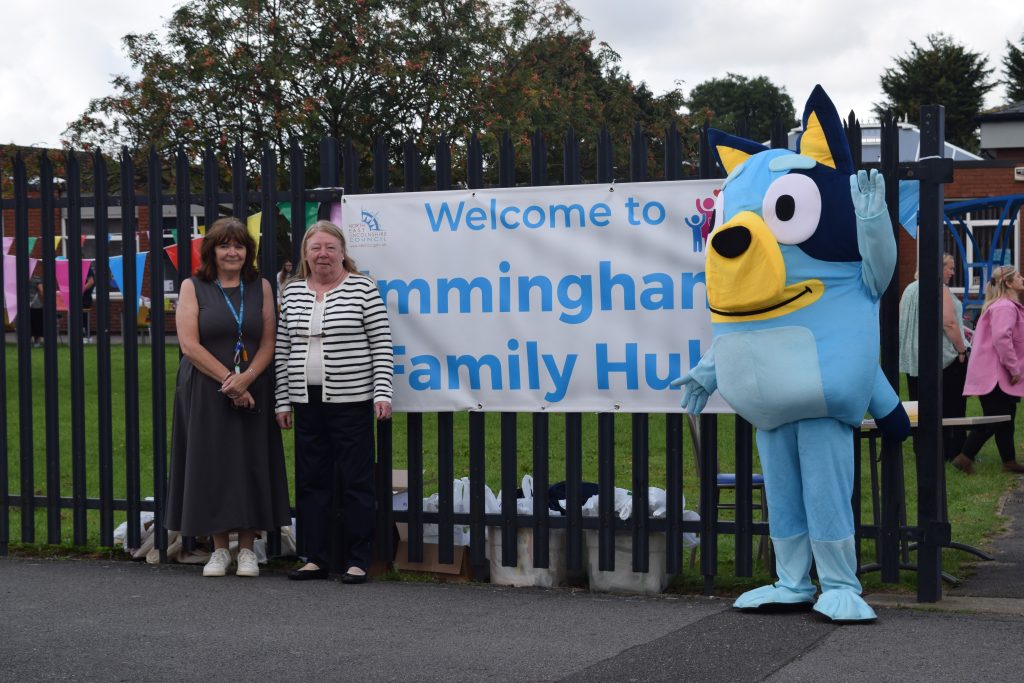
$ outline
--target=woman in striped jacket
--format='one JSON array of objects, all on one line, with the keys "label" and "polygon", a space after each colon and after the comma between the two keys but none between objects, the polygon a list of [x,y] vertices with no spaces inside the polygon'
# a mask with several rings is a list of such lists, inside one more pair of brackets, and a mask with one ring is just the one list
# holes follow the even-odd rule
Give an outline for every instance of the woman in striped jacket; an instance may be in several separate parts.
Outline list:
[{"label": "woman in striped jacket", "polygon": [[281,428],[290,429],[294,415],[298,552],[308,563],[288,576],[296,580],[327,578],[331,546],[330,523],[335,463],[340,467],[344,535],[342,548],[347,569],[341,580],[345,583],[364,583],[371,558],[375,525],[373,421],[391,418],[393,350],[386,308],[374,280],[359,273],[347,252],[343,232],[329,221],[318,221],[308,229],[302,243],[299,276],[283,286],[276,347],[276,419]]}]

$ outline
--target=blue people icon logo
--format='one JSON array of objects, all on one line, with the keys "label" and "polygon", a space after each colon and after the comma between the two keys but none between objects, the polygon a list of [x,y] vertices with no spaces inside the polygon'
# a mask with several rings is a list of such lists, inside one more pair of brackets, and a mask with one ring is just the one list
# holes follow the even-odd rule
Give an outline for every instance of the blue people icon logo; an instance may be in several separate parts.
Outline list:
[{"label": "blue people icon logo", "polygon": [[687,226],[691,229],[693,238],[693,249],[694,253],[702,252],[714,222],[715,200],[721,189],[715,189],[712,196],[695,199],[696,213],[684,219]]}]

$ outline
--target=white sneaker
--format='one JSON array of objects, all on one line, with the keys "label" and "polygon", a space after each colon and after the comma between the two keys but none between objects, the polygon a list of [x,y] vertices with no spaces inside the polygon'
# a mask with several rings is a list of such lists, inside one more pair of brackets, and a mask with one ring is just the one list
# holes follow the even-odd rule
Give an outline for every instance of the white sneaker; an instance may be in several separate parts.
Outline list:
[{"label": "white sneaker", "polygon": [[222,548],[214,550],[204,568],[203,572],[203,576],[225,576],[227,570],[231,563],[231,558],[230,553],[227,549]]},{"label": "white sneaker", "polygon": [[257,558],[254,552],[245,548],[239,550],[237,558],[237,566],[236,575],[242,577],[259,577],[259,570]]}]

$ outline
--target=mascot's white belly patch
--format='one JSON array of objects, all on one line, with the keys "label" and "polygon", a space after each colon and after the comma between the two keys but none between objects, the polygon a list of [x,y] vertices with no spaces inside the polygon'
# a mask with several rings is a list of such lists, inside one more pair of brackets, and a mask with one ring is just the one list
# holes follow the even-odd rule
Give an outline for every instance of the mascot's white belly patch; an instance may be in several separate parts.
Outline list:
[{"label": "mascot's white belly patch", "polygon": [[802,327],[780,327],[753,331],[743,331],[720,335],[714,342],[718,388],[723,397],[743,417],[759,429],[772,429],[797,419],[824,417],[828,415],[815,339],[811,331]]}]

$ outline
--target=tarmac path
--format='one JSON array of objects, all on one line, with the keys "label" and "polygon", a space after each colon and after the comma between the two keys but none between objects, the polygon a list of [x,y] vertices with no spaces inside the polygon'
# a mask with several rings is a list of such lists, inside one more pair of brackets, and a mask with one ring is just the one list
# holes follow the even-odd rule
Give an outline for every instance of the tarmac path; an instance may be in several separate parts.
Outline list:
[{"label": "tarmac path", "polygon": [[868,595],[880,615],[875,625],[835,626],[811,614],[751,615],[734,612],[726,599],[671,596],[644,597],[603,595],[577,590],[512,589],[478,584],[449,584],[379,581],[353,587],[332,581],[290,582],[280,573],[266,573],[258,579],[204,579],[198,566],[157,566],[119,561],[0,558],[0,681],[50,680],[165,681],[212,679],[379,681],[682,681],[938,681],[1021,680],[1020,649],[1024,627],[1024,494],[1020,488],[1004,500],[1011,530],[996,543],[997,561],[978,564],[978,573],[958,589],[945,589],[943,601],[931,606],[915,605],[913,596]]}]

